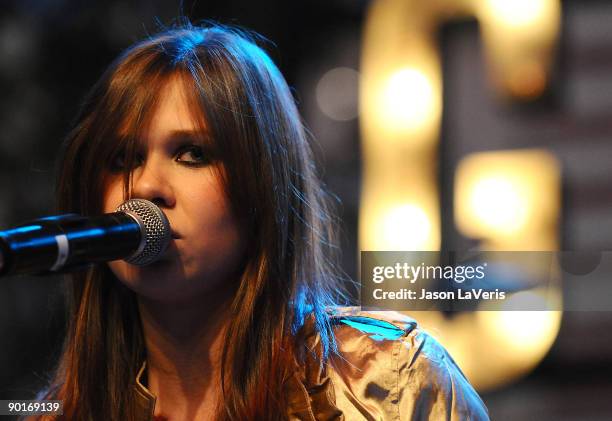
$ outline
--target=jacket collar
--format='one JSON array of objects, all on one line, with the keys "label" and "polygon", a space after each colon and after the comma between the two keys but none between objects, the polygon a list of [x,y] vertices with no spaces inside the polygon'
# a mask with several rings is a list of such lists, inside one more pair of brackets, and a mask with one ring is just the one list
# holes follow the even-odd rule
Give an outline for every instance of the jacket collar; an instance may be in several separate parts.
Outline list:
[{"label": "jacket collar", "polygon": [[146,361],[144,361],[137,375],[133,390],[135,394],[135,398],[137,407],[138,421],[149,421],[153,419],[154,411],[156,402],[156,398],[142,382],[143,375],[146,369]]}]

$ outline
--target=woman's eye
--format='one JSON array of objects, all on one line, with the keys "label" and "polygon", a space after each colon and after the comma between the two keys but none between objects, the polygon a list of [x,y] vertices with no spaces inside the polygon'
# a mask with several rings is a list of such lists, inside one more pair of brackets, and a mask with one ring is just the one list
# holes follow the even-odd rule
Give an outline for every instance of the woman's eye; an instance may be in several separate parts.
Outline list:
[{"label": "woman's eye", "polygon": [[[125,170],[127,165],[126,160],[125,152],[119,152],[111,159],[110,166],[111,171],[116,172],[120,172]],[[143,163],[144,159],[141,155],[137,155],[134,160],[131,166],[133,169],[139,166]]]},{"label": "woman's eye", "polygon": [[203,149],[199,146],[194,145],[190,145],[179,150],[176,157],[176,161],[189,165],[197,166],[207,164],[210,160],[205,157]]},{"label": "woman's eye", "polygon": [[112,158],[110,162],[110,169],[114,172],[119,172],[124,170],[125,168],[125,153],[121,152],[112,157]]}]

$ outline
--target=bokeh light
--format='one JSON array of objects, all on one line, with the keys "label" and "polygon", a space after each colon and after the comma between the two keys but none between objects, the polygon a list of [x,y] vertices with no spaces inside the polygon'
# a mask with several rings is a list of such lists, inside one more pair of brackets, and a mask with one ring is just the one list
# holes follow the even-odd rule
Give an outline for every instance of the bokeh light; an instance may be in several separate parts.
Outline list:
[{"label": "bokeh light", "polygon": [[401,130],[410,131],[416,131],[427,125],[436,115],[436,100],[435,91],[432,82],[426,73],[416,68],[404,68],[397,71],[390,76],[382,94],[381,112],[386,122]]},{"label": "bokeh light", "polygon": [[423,250],[428,249],[431,238],[432,225],[430,219],[425,211],[419,206],[412,204],[406,204],[391,208],[383,218],[381,231],[382,239],[388,250]]},{"label": "bokeh light", "polygon": [[[464,234],[473,238],[505,240],[512,238],[521,240],[520,249],[556,249],[554,230],[550,231],[551,224],[558,219],[560,204],[560,171],[559,163],[550,153],[543,150],[534,149],[475,153],[467,156],[460,161],[456,171],[454,195],[455,217],[458,229]],[[520,246],[516,242],[511,245]]]},{"label": "bokeh light", "polygon": [[359,74],[356,70],[346,67],[339,67],[330,70],[323,75],[316,86],[316,97],[317,103],[322,112],[330,118],[339,121],[347,121],[352,120],[358,116],[358,96]]},{"label": "bokeh light", "polygon": [[552,3],[550,0],[487,0],[487,7],[492,15],[496,20],[509,26],[518,28],[535,24],[540,21],[543,17],[547,15]]},{"label": "bokeh light", "polygon": [[521,190],[519,185],[509,178],[501,177],[487,177],[477,181],[472,190],[470,200],[475,216],[486,226],[492,230],[504,232],[513,232],[522,227],[526,221],[528,205],[525,192]]}]

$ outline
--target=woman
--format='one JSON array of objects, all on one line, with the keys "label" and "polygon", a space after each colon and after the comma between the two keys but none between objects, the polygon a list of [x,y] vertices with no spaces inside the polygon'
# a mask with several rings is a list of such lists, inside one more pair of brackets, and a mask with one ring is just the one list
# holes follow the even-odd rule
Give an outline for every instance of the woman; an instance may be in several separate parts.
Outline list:
[{"label": "woman", "polygon": [[275,65],[246,33],[220,26],[198,27],[186,25],[155,36],[131,47],[110,66],[88,97],[66,144],[60,163],[58,190],[61,211],[88,214],[111,212],[128,197],[146,198],[157,204],[169,218],[173,239],[164,257],[150,266],[136,267],[119,260],[70,277],[70,324],[58,367],[42,398],[64,400],[64,411],[61,420],[185,420],[446,419],[487,419],[486,408],[444,349],[417,328],[413,320],[394,314],[381,316],[333,306],[344,297],[335,268],[332,218],[313,168],[311,152],[290,91]]}]

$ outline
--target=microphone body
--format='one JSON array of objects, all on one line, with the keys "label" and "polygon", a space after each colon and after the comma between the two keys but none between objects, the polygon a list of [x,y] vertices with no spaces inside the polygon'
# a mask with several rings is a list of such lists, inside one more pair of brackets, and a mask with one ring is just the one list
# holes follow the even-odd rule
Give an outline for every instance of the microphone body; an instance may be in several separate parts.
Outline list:
[{"label": "microphone body", "polygon": [[93,263],[123,259],[138,265],[145,265],[157,260],[165,250],[170,240],[170,230],[168,220],[160,209],[151,202],[140,199],[132,199],[121,205],[118,212],[92,217],[69,214],[42,218],[5,231],[0,231],[0,276],[20,274],[45,274],[75,270]]}]

